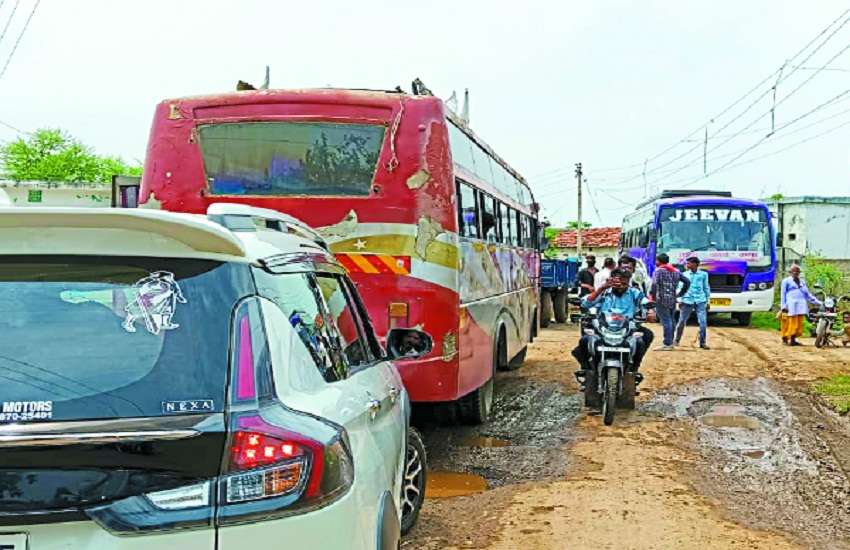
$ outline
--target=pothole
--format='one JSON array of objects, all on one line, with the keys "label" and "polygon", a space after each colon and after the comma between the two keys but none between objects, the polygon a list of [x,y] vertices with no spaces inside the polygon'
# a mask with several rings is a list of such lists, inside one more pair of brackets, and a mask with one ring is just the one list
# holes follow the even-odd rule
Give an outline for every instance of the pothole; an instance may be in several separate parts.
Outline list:
[{"label": "pothole", "polygon": [[488,486],[487,481],[481,476],[473,474],[450,472],[429,472],[427,477],[426,494],[426,498],[448,498],[469,495],[479,493],[487,490]]}]

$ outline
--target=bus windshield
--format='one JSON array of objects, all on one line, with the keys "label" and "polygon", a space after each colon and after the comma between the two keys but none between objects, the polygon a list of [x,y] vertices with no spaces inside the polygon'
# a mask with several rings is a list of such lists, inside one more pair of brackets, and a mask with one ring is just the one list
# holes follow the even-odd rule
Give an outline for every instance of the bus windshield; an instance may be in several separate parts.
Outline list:
[{"label": "bus windshield", "polygon": [[659,216],[658,253],[666,252],[674,263],[682,263],[687,256],[694,255],[704,259],[725,259],[746,260],[748,265],[764,267],[771,264],[771,235],[766,213],[763,209],[720,206],[694,208],[672,207],[662,208]]},{"label": "bus windshield", "polygon": [[199,126],[199,139],[209,190],[212,195],[258,195],[275,196],[300,195],[367,196],[370,192],[384,135],[384,127],[379,125],[308,122],[249,122],[241,123],[207,124]]}]

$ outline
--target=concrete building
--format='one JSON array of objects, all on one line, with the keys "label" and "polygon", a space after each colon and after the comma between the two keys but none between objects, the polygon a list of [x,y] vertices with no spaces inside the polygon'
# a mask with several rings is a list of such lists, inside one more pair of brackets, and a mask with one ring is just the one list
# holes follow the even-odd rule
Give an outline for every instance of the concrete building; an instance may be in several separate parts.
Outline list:
[{"label": "concrete building", "polygon": [[786,265],[798,261],[808,255],[814,254],[824,259],[845,265],[850,264],[850,197],[833,197],[802,196],[784,198],[770,203],[771,210],[776,218],[780,263]]},{"label": "concrete building", "polygon": [[[587,228],[582,231],[582,249],[583,255],[592,254],[596,256],[598,266],[605,257],[617,258],[621,229],[617,227],[601,227],[599,228]],[[557,234],[551,245],[558,250],[558,257],[564,258],[577,256],[577,236],[575,230],[567,230]]]}]

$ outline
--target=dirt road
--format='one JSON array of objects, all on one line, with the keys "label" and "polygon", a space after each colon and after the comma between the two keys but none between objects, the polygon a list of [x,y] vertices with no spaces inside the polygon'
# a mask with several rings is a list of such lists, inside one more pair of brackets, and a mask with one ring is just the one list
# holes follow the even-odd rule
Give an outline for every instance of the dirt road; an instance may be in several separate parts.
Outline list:
[{"label": "dirt road", "polygon": [[420,524],[402,545],[407,549],[489,548],[494,550],[723,548],[760,549],[811,548],[850,549],[850,423],[830,413],[809,391],[813,380],[850,371],[850,349],[784,348],[773,333],[727,326],[710,327],[711,351],[696,350],[690,327],[685,346],[674,352],[650,352],[644,367],[645,379],[636,411],[618,413],[614,427],[604,427],[600,418],[583,410],[571,372],[576,368],[567,355],[578,337],[576,329],[561,326],[543,332],[531,349],[527,362],[519,371],[499,375],[495,421],[478,428],[424,426],[433,476]]}]

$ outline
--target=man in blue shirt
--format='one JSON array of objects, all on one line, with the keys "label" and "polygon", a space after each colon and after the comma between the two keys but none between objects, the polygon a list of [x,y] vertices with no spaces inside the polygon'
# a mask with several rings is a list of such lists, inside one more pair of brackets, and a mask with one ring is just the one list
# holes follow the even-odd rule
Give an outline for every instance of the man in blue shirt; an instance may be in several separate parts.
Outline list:
[{"label": "man in blue shirt", "polygon": [[692,313],[696,312],[697,319],[699,324],[699,344],[702,349],[709,349],[707,342],[707,314],[709,309],[710,289],[707,272],[698,270],[700,262],[699,257],[693,256],[686,259],[686,270],[684,274],[688,279],[690,283],[681,299],[679,320],[676,330],[676,337],[675,342],[677,346],[680,344],[685,327]]},{"label": "man in blue shirt", "polygon": [[[582,300],[582,308],[597,307],[600,313],[617,310],[630,320],[633,320],[642,308],[642,303],[645,297],[643,292],[635,288],[630,288],[630,275],[618,268],[613,271],[608,281]],[[589,344],[590,337],[583,334],[572,354],[579,363],[584,372],[591,370]],[[646,344],[638,337],[634,361],[636,371],[639,367],[646,350]]]}]

